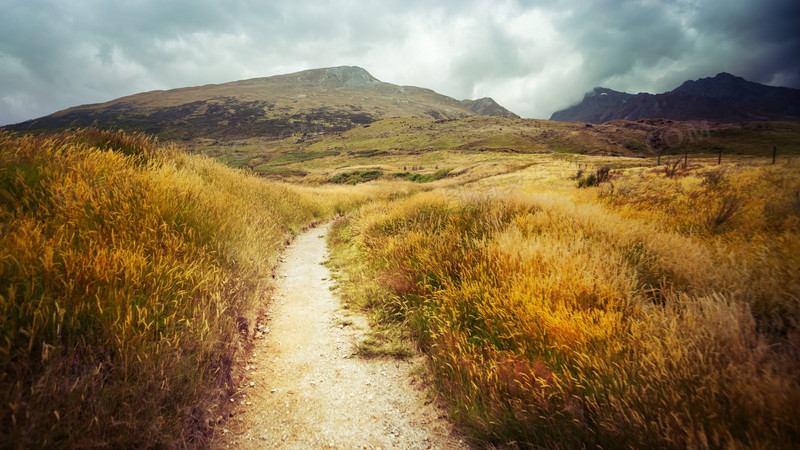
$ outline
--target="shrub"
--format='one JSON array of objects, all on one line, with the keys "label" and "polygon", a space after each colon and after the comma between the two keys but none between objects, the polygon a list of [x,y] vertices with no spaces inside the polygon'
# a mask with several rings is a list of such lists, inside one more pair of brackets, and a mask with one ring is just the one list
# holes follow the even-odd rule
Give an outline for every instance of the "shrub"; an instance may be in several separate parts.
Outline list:
[{"label": "shrub", "polygon": [[725,168],[717,168],[719,169],[708,170],[702,174],[703,182],[702,180],[702,185],[706,186],[709,188],[715,188],[725,181]]},{"label": "shrub", "polygon": [[379,179],[383,174],[383,172],[379,170],[353,170],[355,171],[344,172],[333,176],[330,180],[331,183],[340,184],[346,184],[353,185]]},{"label": "shrub", "polygon": [[664,171],[665,175],[669,178],[673,177],[677,172],[680,164],[681,163],[681,159],[677,159],[671,162],[667,162],[664,167]]},{"label": "shrub", "polygon": [[588,175],[588,176],[584,178],[580,178],[578,181],[578,187],[581,188],[594,186],[598,184],[597,181],[597,176],[593,173]]},{"label": "shrub", "polygon": [[612,179],[613,175],[609,166],[603,166],[598,168],[594,173],[589,174],[586,178],[581,177],[582,172],[580,170],[578,173],[578,186],[579,188],[596,186],[602,183],[608,182]]},{"label": "shrub", "polygon": [[[431,174],[413,173],[405,172],[397,173],[393,176],[400,178],[403,178],[408,181],[419,183],[426,183],[435,181],[439,180],[448,176],[453,169],[440,169],[435,172]],[[416,166],[411,169],[416,171]]]},{"label": "shrub", "polygon": [[603,166],[598,168],[596,172],[596,178],[597,184],[611,181],[612,175],[611,170],[609,166]]},{"label": "shrub", "polygon": [[714,231],[724,224],[729,221],[738,214],[743,204],[742,198],[735,194],[728,194],[721,198],[716,209],[712,210],[707,220],[707,224],[710,230]]}]

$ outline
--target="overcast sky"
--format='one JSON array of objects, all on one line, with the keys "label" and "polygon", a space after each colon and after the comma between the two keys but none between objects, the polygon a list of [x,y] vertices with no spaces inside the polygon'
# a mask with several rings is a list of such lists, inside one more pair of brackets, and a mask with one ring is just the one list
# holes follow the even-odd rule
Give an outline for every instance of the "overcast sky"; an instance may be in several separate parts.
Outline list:
[{"label": "overcast sky", "polygon": [[548,118],[552,112],[580,101],[584,93],[596,85],[629,92],[663,92],[677,87],[682,81],[715,75],[723,71],[761,83],[800,88],[800,0],[662,1],[463,1],[408,0],[384,1],[128,0],[0,0],[0,125],[19,122],[80,104],[101,102],[144,91],[216,83],[288,73],[306,69],[344,65],[359,65],[384,82],[430,88],[458,99],[489,96],[523,117]]}]

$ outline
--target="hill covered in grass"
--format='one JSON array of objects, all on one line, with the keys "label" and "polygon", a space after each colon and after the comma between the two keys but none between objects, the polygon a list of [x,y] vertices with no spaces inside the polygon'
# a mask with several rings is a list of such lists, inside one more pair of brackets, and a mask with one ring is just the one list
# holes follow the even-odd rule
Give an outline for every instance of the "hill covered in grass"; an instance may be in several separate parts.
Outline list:
[{"label": "hill covered in grass", "polygon": [[428,89],[381,82],[362,68],[341,66],[220,84],[141,93],[98,104],[78,106],[43,117],[7,127],[13,130],[57,130],[91,126],[105,129],[152,133],[163,139],[184,140],[199,138],[232,139],[259,137],[283,137],[296,133],[315,135],[346,130],[364,124],[393,117],[448,119],[478,115],[517,116],[488,98],[463,103]]}]

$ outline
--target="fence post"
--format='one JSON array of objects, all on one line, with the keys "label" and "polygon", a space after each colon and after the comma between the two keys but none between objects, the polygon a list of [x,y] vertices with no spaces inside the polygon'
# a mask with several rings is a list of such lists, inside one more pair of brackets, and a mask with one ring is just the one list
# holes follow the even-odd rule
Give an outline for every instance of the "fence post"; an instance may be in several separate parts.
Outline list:
[{"label": "fence post", "polygon": [[684,159],[684,169],[686,169],[688,165],[688,152],[685,152]]},{"label": "fence post", "polygon": [[722,149],[719,150],[718,165],[722,164],[721,163],[722,151]]},{"label": "fence post", "polygon": [[776,161],[776,146],[773,146],[772,159],[772,164],[774,165]]},{"label": "fence post", "polygon": [[657,157],[657,162],[656,167],[660,166],[660,154],[658,154]]}]

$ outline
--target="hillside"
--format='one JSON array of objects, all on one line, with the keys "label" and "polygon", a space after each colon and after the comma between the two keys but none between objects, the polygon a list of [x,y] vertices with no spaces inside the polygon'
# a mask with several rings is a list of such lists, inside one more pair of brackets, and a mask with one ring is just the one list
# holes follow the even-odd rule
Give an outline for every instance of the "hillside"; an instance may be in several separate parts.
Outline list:
[{"label": "hillside", "polygon": [[455,120],[438,120],[418,118],[401,118],[387,119],[351,129],[344,132],[312,137],[297,134],[279,140],[259,138],[226,142],[209,139],[200,139],[188,144],[192,151],[220,159],[232,166],[249,168],[260,174],[272,177],[311,180],[326,179],[331,171],[338,172],[367,168],[393,173],[404,171],[404,167],[423,167],[431,173],[441,164],[457,171],[471,167],[478,161],[503,159],[524,162],[534,154],[552,153],[594,156],[633,157],[690,153],[695,154],[716,154],[721,150],[727,155],[770,156],[774,145],[781,155],[800,155],[800,122],[767,122],[735,124],[647,119],[632,121],[615,120],[599,125],[531,119],[515,119],[500,117],[468,117]]},{"label": "hillside", "polygon": [[493,116],[513,118],[519,118],[519,116],[508,110],[497,103],[491,98],[486,97],[475,100],[469,100],[469,99],[460,101],[461,105],[481,116]]},{"label": "hillside", "polygon": [[12,130],[54,130],[88,126],[144,132],[156,135],[163,139],[184,140],[199,138],[236,139],[264,136],[274,138],[300,132],[309,135],[340,131],[392,117],[451,119],[479,115],[517,116],[488,98],[464,103],[428,89],[381,82],[361,67],[339,67],[309,70],[290,74],[211,85],[141,93],[103,103],[73,107],[47,116],[7,127]]},{"label": "hillside", "polygon": [[550,120],[587,122],[597,124],[616,119],[635,120],[646,118],[659,118],[675,120],[705,120],[730,123],[774,120],[791,121],[800,121],[800,90],[788,88],[767,86],[725,73],[720,73],[714,77],[687,81],[674,90],[659,94],[640,93],[635,95],[604,88],[596,88],[586,94],[581,103],[553,113]]}]

